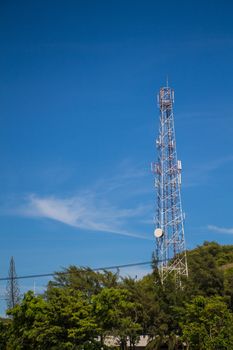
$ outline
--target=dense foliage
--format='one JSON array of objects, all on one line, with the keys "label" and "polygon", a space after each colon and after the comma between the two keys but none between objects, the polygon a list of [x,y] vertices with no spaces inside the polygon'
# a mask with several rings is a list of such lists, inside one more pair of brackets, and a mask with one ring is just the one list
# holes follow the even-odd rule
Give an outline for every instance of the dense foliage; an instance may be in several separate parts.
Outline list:
[{"label": "dense foliage", "polygon": [[164,349],[233,350],[233,246],[221,246],[214,242],[206,242],[201,246],[188,252],[189,277],[183,281],[182,288],[177,289],[172,275],[161,285],[157,269],[155,267],[152,273],[139,280],[129,278],[120,278],[119,274],[106,271],[100,273],[89,269],[72,266],[63,272],[57,273],[55,279],[49,283],[46,292],[42,295],[36,296],[31,292],[26,293],[21,303],[8,310],[9,318],[0,320],[0,348],[8,350],[50,349],[55,350],[88,350],[107,349],[108,339],[112,336],[117,342],[116,347],[124,350],[128,348],[134,349],[140,335],[148,335],[150,340],[147,346],[147,350]]}]

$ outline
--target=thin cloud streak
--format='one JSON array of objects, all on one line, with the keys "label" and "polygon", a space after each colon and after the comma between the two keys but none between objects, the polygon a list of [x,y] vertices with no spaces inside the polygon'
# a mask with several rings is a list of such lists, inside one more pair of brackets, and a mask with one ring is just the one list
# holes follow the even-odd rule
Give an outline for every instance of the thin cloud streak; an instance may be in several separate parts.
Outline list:
[{"label": "thin cloud streak", "polygon": [[45,218],[51,219],[73,227],[91,231],[105,232],[132,237],[141,239],[150,240],[150,238],[124,229],[124,227],[128,226],[128,221],[133,218],[144,216],[148,208],[145,206],[140,206],[133,209],[121,209],[113,206],[109,203],[105,201],[97,201],[93,195],[87,193],[79,196],[69,198],[45,197],[40,197],[34,194],[27,197],[24,205],[16,210],[18,214],[26,217]]},{"label": "thin cloud streak", "polygon": [[[150,187],[145,169],[145,164],[137,165],[126,159],[119,164],[113,173],[96,180],[94,184],[88,186],[88,189],[81,189],[72,194],[62,194],[44,195],[37,193],[27,194],[26,196],[5,201],[1,208],[1,215],[16,215],[31,218],[44,218],[53,220],[78,229],[82,232],[83,230],[95,232],[102,232],[143,239],[148,240],[153,240],[145,231],[145,225],[152,225],[149,222],[153,209],[148,193]],[[127,202],[128,208],[125,208]]]},{"label": "thin cloud streak", "polygon": [[[95,186],[94,184],[94,189],[97,194],[104,195],[114,192],[118,191],[123,190],[125,196],[128,192],[130,196],[135,195],[135,191],[137,190],[137,193],[148,193],[148,189],[149,188],[145,187],[143,179],[144,179],[148,176],[148,172],[145,170],[143,165],[139,166],[139,165],[135,166],[130,160],[125,160],[121,162],[121,163],[115,171],[114,175],[102,178],[96,181]],[[127,191],[124,190],[127,186]]]},{"label": "thin cloud streak", "polygon": [[193,166],[185,173],[183,187],[187,188],[188,187],[193,187],[202,185],[206,183],[209,179],[213,171],[218,170],[218,169],[227,164],[233,162],[233,155],[231,155],[220,158],[207,162],[202,163],[195,166]]},{"label": "thin cloud streak", "polygon": [[213,225],[209,225],[207,226],[208,230],[218,233],[226,234],[230,234],[233,235],[233,227],[231,228],[220,227]]}]

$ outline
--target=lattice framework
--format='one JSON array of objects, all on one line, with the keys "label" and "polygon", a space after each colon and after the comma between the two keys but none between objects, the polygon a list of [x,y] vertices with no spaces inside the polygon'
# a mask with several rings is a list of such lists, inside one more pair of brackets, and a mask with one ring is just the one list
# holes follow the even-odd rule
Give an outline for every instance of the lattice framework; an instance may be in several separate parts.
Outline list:
[{"label": "lattice framework", "polygon": [[162,283],[169,274],[173,272],[179,285],[181,284],[181,276],[188,276],[188,271],[185,242],[184,227],[184,218],[182,210],[181,197],[181,176],[182,166],[181,161],[177,159],[176,143],[174,121],[173,107],[174,99],[174,90],[167,86],[160,89],[158,96],[158,104],[160,112],[160,119],[159,134],[156,143],[158,157],[158,161],[154,164],[153,169],[155,173],[155,184],[157,195],[157,207],[155,220],[156,230],[155,228],[156,246],[156,255]]}]

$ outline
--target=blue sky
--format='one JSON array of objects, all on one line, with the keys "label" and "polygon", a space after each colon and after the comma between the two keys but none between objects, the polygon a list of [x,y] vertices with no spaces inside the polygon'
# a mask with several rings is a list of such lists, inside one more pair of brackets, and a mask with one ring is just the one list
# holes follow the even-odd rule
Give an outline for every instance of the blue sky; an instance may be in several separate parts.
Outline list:
[{"label": "blue sky", "polygon": [[[148,1],[47,1],[2,1],[0,5],[0,158],[1,162],[0,181],[0,214],[1,244],[0,275],[7,275],[10,257],[14,256],[18,275],[55,271],[72,264],[95,267],[149,260],[154,249],[153,224],[156,197],[149,163],[156,160],[155,140],[158,129],[158,110],[156,104],[156,93],[165,82],[168,74],[170,84],[175,90],[175,120],[178,156],[183,163],[183,184],[182,191],[183,207],[186,214],[185,233],[188,248],[192,248],[206,240],[215,240],[223,244],[233,244],[232,198],[233,188],[233,98],[233,31],[232,16],[233,4],[229,1],[168,1],[164,2]],[[23,291],[32,286],[33,281],[25,281],[20,284]],[[140,276],[145,271],[140,267],[127,272]],[[37,280],[38,291],[47,280]]]}]

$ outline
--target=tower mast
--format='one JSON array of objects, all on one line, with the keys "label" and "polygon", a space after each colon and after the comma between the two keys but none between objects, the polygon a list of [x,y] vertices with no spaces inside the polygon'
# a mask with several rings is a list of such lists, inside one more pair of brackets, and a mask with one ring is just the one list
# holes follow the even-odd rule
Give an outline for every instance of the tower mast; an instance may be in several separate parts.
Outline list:
[{"label": "tower mast", "polygon": [[18,283],[15,266],[14,258],[12,257],[11,256],[10,263],[9,274],[9,278],[7,284],[6,290],[7,304],[8,309],[10,309],[16,306],[20,301],[20,292],[19,288]]},{"label": "tower mast", "polygon": [[154,234],[156,239],[156,256],[162,284],[170,272],[174,274],[177,284],[181,285],[181,276],[188,276],[188,272],[186,252],[184,232],[184,219],[182,211],[181,196],[181,172],[182,168],[181,161],[177,159],[176,143],[175,134],[173,109],[174,97],[174,90],[167,86],[160,88],[158,96],[158,105],[160,112],[160,119],[159,134],[156,143],[158,159],[154,166],[154,171],[156,175],[155,180],[155,185],[157,193],[157,206],[155,224],[156,225]]}]

